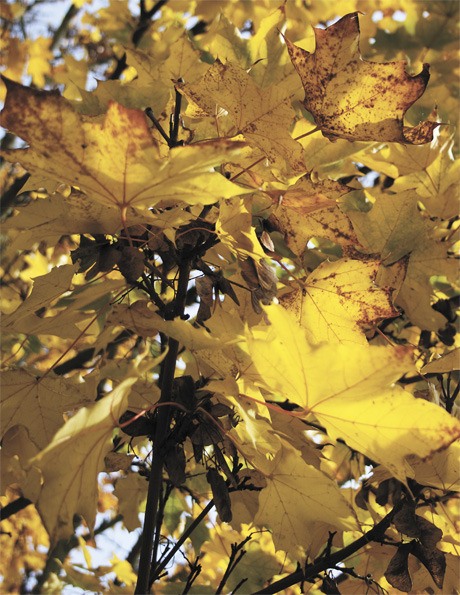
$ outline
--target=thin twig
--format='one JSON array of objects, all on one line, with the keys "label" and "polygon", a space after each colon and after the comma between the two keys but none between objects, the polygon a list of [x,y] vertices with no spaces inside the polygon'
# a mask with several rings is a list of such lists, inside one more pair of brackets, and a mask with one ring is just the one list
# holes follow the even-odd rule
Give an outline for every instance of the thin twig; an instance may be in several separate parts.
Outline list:
[{"label": "thin twig", "polygon": [[149,107],[144,110],[146,115],[149,117],[161,135],[166,141],[168,145],[169,146],[171,142],[170,138],[164,130],[161,124],[157,119],[154,114],[152,108]]},{"label": "thin twig", "polygon": [[150,584],[152,584],[160,575],[167,565],[172,559],[186,540],[206,517],[214,506],[214,500],[211,499],[206,506],[190,525],[182,534],[171,550],[168,553],[160,562],[150,578]]},{"label": "thin twig", "polygon": [[79,9],[76,5],[72,3],[63,18],[59,26],[54,33],[50,47],[50,51],[53,51],[65,33],[71,20],[78,13]]},{"label": "thin twig", "polygon": [[182,101],[182,96],[176,87],[175,92],[175,106],[170,133],[170,146],[172,147],[177,146],[178,142],[179,126],[180,120],[180,116]]}]

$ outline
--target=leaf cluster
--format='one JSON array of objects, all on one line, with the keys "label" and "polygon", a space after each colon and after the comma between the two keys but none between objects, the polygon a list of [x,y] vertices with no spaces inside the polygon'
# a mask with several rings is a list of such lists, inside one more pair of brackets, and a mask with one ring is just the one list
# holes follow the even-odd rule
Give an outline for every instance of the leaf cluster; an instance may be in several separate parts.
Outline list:
[{"label": "leaf cluster", "polygon": [[[338,8],[326,0],[313,3],[289,0],[278,7],[271,2],[140,1],[137,12],[124,0],[100,8],[76,0],[50,35],[36,37],[32,26],[42,3],[9,2],[5,9],[4,127],[1,278],[2,340],[1,445],[2,520],[0,539],[8,554],[0,568],[5,592],[51,592],[68,584],[96,592],[250,593],[455,592],[459,547],[454,511],[459,484],[458,353],[458,181],[455,81],[458,4],[402,0],[370,2],[367,16],[358,0],[347,0]],[[92,552],[104,533],[118,539],[129,532],[136,543],[123,560],[110,550],[106,565],[96,566]],[[81,565],[69,553],[79,550]]]}]

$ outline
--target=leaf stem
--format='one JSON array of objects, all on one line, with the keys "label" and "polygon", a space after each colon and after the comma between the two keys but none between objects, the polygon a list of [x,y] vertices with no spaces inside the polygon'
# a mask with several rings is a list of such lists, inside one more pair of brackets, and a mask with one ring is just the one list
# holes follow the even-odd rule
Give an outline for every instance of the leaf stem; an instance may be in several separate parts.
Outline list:
[{"label": "leaf stem", "polygon": [[165,131],[160,123],[155,116],[151,107],[147,107],[144,111],[145,111],[145,113],[153,123],[161,135],[166,141],[168,145],[169,146],[170,146],[171,140],[170,138]]},{"label": "leaf stem", "polygon": [[315,127],[315,128],[299,136],[294,138],[293,140],[297,141],[306,137],[310,135],[315,133],[320,130],[319,127]]}]

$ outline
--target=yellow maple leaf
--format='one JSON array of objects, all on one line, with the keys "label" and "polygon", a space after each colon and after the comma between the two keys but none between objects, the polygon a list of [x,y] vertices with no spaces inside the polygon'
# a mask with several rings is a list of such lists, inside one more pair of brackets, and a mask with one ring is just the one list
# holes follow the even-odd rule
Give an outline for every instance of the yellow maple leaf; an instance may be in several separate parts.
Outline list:
[{"label": "yellow maple leaf", "polygon": [[[55,92],[40,92],[5,79],[8,91],[1,123],[30,143],[30,148],[6,151],[7,158],[20,162],[32,172],[52,177],[61,182],[78,187],[94,200],[104,205],[114,206],[125,212],[130,206],[146,209],[158,205],[164,206],[182,201],[201,204],[214,203],[218,197],[226,198],[247,192],[212,169],[240,149],[243,144],[223,139],[171,149],[168,159],[163,158],[159,145],[152,135],[142,111],[129,109],[112,101],[104,118],[83,116],[76,112],[70,103]],[[34,125],[38,118],[41,123],[40,130]]]},{"label": "yellow maple leaf", "polygon": [[313,344],[327,342],[368,344],[363,331],[370,328],[382,319],[394,317],[399,313],[393,306],[391,296],[391,289],[381,288],[374,282],[381,263],[375,260],[361,261],[344,258],[334,262],[324,262],[315,269],[306,280],[302,288],[285,294],[279,299],[284,307],[294,312],[298,321],[306,331],[308,340]]},{"label": "yellow maple leaf", "polygon": [[273,539],[276,548],[293,554],[298,553],[297,548],[306,547],[312,539],[312,535],[322,524],[334,529],[350,530],[357,529],[357,522],[353,511],[337,484],[323,473],[304,461],[299,451],[285,444],[277,453],[272,461],[266,463],[266,469],[259,469],[265,476],[268,486],[262,490],[259,497],[259,508],[254,520],[255,524],[269,527],[272,531]]},{"label": "yellow maple leaf", "polygon": [[211,335],[203,328],[195,328],[188,322],[180,319],[170,320],[165,320],[155,311],[149,308],[149,302],[145,300],[140,300],[129,306],[121,304],[114,305],[107,321],[107,325],[121,325],[133,330],[138,334],[145,337],[150,337],[154,336],[159,332],[163,332],[181,342],[184,346],[193,351],[196,350],[213,348],[215,349],[223,346],[221,340]]},{"label": "yellow maple leaf", "polygon": [[76,265],[65,265],[53,268],[49,273],[35,277],[32,291],[27,299],[11,314],[3,319],[2,326],[4,329],[11,328],[21,319],[38,310],[49,305],[70,288],[72,279],[77,269]]},{"label": "yellow maple leaf", "polygon": [[64,423],[63,413],[84,400],[78,390],[77,382],[68,379],[49,376],[41,378],[23,370],[18,370],[3,371],[1,379],[1,394],[2,414],[0,420],[1,433],[2,437],[8,429],[18,424],[26,427],[33,442],[38,448],[44,448],[49,442],[55,433]]},{"label": "yellow maple leaf", "polygon": [[313,116],[317,125],[329,139],[344,138],[351,140],[391,141],[415,144],[431,142],[433,130],[440,124],[425,121],[415,128],[403,127],[403,118],[406,111],[424,93],[429,77],[429,67],[425,64],[421,73],[415,76],[407,74],[404,62],[371,63],[362,59],[359,50],[359,32],[358,12],[347,14],[327,29],[315,28],[316,50],[312,53],[303,50],[286,39],[287,47],[292,61],[302,81],[305,91],[304,106]]},{"label": "yellow maple leaf", "polygon": [[253,361],[259,372],[261,385],[282,400],[288,399],[303,408],[306,416],[313,413],[333,439],[342,438],[352,448],[387,467],[402,482],[408,476],[413,476],[413,472],[406,459],[410,454],[425,458],[446,447],[460,435],[460,422],[436,405],[414,397],[393,383],[402,375],[413,367],[411,353],[409,349],[351,344],[326,344],[314,349],[308,344],[305,334],[290,313],[278,306],[272,306],[264,309],[271,323],[269,327],[257,327],[247,334],[248,345]]},{"label": "yellow maple leaf", "polygon": [[419,198],[414,190],[401,191],[395,194],[381,192],[377,189],[366,191],[367,196],[374,201],[372,209],[366,213],[355,211],[349,211],[348,215],[352,222],[353,226],[362,245],[371,253],[380,253],[385,266],[392,264],[415,249],[417,245],[425,241],[430,228],[428,223],[423,217],[417,205]]},{"label": "yellow maple leaf", "polygon": [[245,259],[249,256],[258,260],[266,257],[252,225],[252,216],[248,207],[243,199],[235,199],[222,201],[219,206],[219,215],[216,225],[216,232],[222,243],[229,247],[231,251],[241,259]]},{"label": "yellow maple leaf", "polygon": [[217,59],[201,80],[193,85],[179,85],[189,101],[198,105],[210,116],[216,113],[216,104],[224,108],[233,123],[232,136],[242,134],[252,147],[260,149],[271,161],[284,168],[286,163],[295,171],[304,171],[302,146],[291,137],[289,130],[295,114],[290,103],[297,93],[298,89],[293,75],[280,83],[264,89],[259,88],[246,71],[231,63],[224,64]]},{"label": "yellow maple leaf", "polygon": [[118,479],[115,486],[115,495],[119,501],[119,511],[123,516],[123,523],[128,530],[132,531],[139,527],[141,523],[139,518],[140,506],[147,496],[147,492],[148,484],[145,478],[136,473],[130,472],[127,476]]},{"label": "yellow maple leaf", "polygon": [[444,275],[448,280],[456,284],[458,277],[458,261],[449,255],[449,246],[447,242],[440,242],[430,238],[428,242],[426,238],[424,242],[417,246],[411,255],[407,269],[405,279],[397,298],[396,304],[402,307],[412,323],[420,328],[435,331],[444,326],[446,322],[446,318],[432,308],[432,302],[433,288],[430,280],[434,276]]},{"label": "yellow maple leaf", "polygon": [[50,536],[51,541],[54,545],[58,539],[69,537],[73,531],[73,515],[81,514],[91,528],[94,523],[98,495],[97,474],[104,469],[104,457],[111,450],[113,430],[117,427],[118,419],[126,409],[130,390],[137,379],[132,377],[124,380],[108,395],[91,406],[81,408],[55,435],[45,448],[31,461],[31,465],[40,469],[43,477],[43,484],[37,503],[37,507]]},{"label": "yellow maple leaf", "polygon": [[456,441],[445,450],[436,454],[428,461],[410,461],[414,470],[416,481],[422,485],[435,487],[447,491],[460,491],[460,468],[458,463],[460,459],[460,442]]},{"label": "yellow maple leaf", "polygon": [[395,180],[392,190],[401,195],[406,188],[413,188],[432,216],[447,219],[454,217],[458,214],[458,202],[460,182],[460,161],[453,156],[454,134],[445,139],[438,139],[436,144],[431,151],[432,161],[424,165],[420,161],[418,170]]},{"label": "yellow maple leaf", "polygon": [[27,68],[28,75],[31,75],[33,83],[42,89],[45,83],[45,76],[51,72],[51,66],[50,62],[53,56],[50,50],[51,43],[51,39],[42,37],[38,37],[37,39],[27,41],[29,60]]},{"label": "yellow maple leaf", "polygon": [[72,279],[77,269],[76,265],[65,265],[53,269],[47,274],[35,277],[31,294],[15,311],[3,317],[0,326],[3,331],[28,334],[51,334],[67,338],[76,339],[81,333],[75,324],[88,317],[84,312],[64,312],[58,328],[54,317],[46,318],[37,315],[36,312],[43,308],[47,308],[59,297],[70,288]]}]

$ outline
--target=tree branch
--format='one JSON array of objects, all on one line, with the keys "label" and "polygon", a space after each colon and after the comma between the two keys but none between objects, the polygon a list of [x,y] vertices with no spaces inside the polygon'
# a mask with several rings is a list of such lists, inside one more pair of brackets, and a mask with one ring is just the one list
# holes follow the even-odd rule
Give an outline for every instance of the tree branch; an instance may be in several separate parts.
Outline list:
[{"label": "tree branch", "polygon": [[140,17],[138,25],[132,36],[132,40],[133,44],[137,47],[146,31],[148,30],[151,20],[156,13],[165,5],[168,0],[158,0],[154,5],[149,11],[145,11],[145,3],[141,1],[140,8]]},{"label": "tree branch", "polygon": [[[171,407],[158,407],[157,430],[154,437],[152,461],[147,498],[138,575],[138,579],[134,593],[144,595],[149,592],[149,578],[152,562],[153,540],[156,525],[162,480],[164,459],[163,447],[169,431],[171,412]],[[179,345],[178,341],[174,339],[169,339],[169,350],[163,363],[161,379],[161,394],[159,403],[169,402],[173,400],[172,391]],[[184,314],[191,264],[191,258],[185,258],[179,267],[179,278],[177,292],[169,320]]]},{"label": "tree branch", "polygon": [[372,529],[364,535],[345,547],[329,556],[319,558],[312,564],[307,565],[304,569],[295,571],[290,575],[271,584],[259,591],[253,593],[253,595],[267,595],[277,593],[297,583],[314,578],[320,573],[330,568],[334,568],[338,564],[350,556],[358,551],[372,541],[380,541],[389,527],[395,514],[401,509],[405,500],[400,500],[388,514]]},{"label": "tree branch", "polygon": [[7,505],[0,509],[0,522],[10,517],[31,504],[32,504],[32,501],[24,497],[20,497],[15,500],[7,504]]}]

